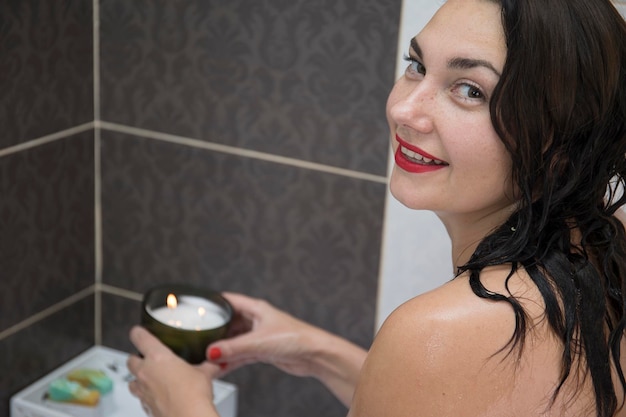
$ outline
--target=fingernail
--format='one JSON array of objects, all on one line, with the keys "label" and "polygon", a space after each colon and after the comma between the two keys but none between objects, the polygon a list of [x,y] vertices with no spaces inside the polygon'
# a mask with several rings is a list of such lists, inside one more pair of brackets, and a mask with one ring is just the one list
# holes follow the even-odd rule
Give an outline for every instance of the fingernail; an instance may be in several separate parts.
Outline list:
[{"label": "fingernail", "polygon": [[222,355],[220,348],[216,347],[212,347],[209,351],[209,357],[211,360],[215,360],[219,359]]},{"label": "fingernail", "polygon": [[220,369],[224,370],[225,369],[227,368],[228,364],[226,363],[220,363],[219,365]]}]

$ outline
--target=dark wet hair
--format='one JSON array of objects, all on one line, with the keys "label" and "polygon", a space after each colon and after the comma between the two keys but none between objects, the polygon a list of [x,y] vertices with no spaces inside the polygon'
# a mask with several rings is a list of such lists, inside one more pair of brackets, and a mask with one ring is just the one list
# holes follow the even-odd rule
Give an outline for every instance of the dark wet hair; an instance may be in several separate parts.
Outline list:
[{"label": "dark wet hair", "polygon": [[555,334],[563,344],[561,381],[554,394],[554,400],[568,376],[584,366],[595,391],[597,416],[612,416],[625,400],[618,397],[611,376],[611,362],[615,367],[624,393],[626,381],[619,363],[621,342],[626,321],[626,241],[624,227],[613,214],[626,202],[626,196],[621,190],[626,180],[626,24],[609,0],[499,0],[507,46],[507,56],[502,75],[490,103],[492,123],[512,157],[512,179],[518,191],[519,205],[510,219],[482,241],[467,264],[459,267],[459,273],[468,271],[472,290],[480,297],[507,302],[513,307],[516,317],[516,328],[508,346],[521,352],[528,327],[525,313],[519,302],[509,294],[496,294],[485,288],[480,281],[480,271],[489,265],[512,264],[511,276],[518,268],[524,268],[539,289],[545,304],[545,316]]}]

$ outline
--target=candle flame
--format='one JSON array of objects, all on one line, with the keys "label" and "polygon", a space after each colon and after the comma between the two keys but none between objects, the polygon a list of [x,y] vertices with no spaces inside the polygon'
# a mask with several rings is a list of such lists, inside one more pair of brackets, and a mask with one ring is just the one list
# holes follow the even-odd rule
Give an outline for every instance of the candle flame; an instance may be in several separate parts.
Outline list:
[{"label": "candle flame", "polygon": [[170,293],[167,297],[166,301],[168,309],[172,309],[176,308],[178,303],[175,295]]},{"label": "candle flame", "polygon": [[205,315],[206,313],[206,311],[204,307],[199,307],[197,311],[199,316],[201,317]]}]

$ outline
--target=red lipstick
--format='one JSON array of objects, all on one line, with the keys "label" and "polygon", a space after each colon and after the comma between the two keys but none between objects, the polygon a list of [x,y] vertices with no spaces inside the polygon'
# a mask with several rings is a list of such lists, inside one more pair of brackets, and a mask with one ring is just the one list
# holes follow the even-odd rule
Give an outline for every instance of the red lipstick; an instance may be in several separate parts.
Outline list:
[{"label": "red lipstick", "polygon": [[[394,155],[396,164],[402,169],[408,172],[415,173],[424,173],[439,170],[449,165],[424,151],[418,147],[409,144],[396,135],[396,140],[398,141],[399,145]],[[402,152],[402,148],[405,148],[410,153],[414,153],[416,157],[414,158],[411,157]],[[423,158],[431,160],[430,162],[426,162]]]}]

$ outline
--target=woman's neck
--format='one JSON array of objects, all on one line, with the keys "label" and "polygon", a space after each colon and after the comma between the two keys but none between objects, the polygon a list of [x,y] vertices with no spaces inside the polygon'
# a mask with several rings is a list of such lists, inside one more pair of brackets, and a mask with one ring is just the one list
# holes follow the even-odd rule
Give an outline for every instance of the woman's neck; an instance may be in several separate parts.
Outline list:
[{"label": "woman's neck", "polygon": [[452,260],[454,268],[466,264],[482,240],[509,219],[514,210],[514,205],[512,205],[486,215],[462,215],[447,213],[436,213],[444,225],[451,240],[452,252]]}]

